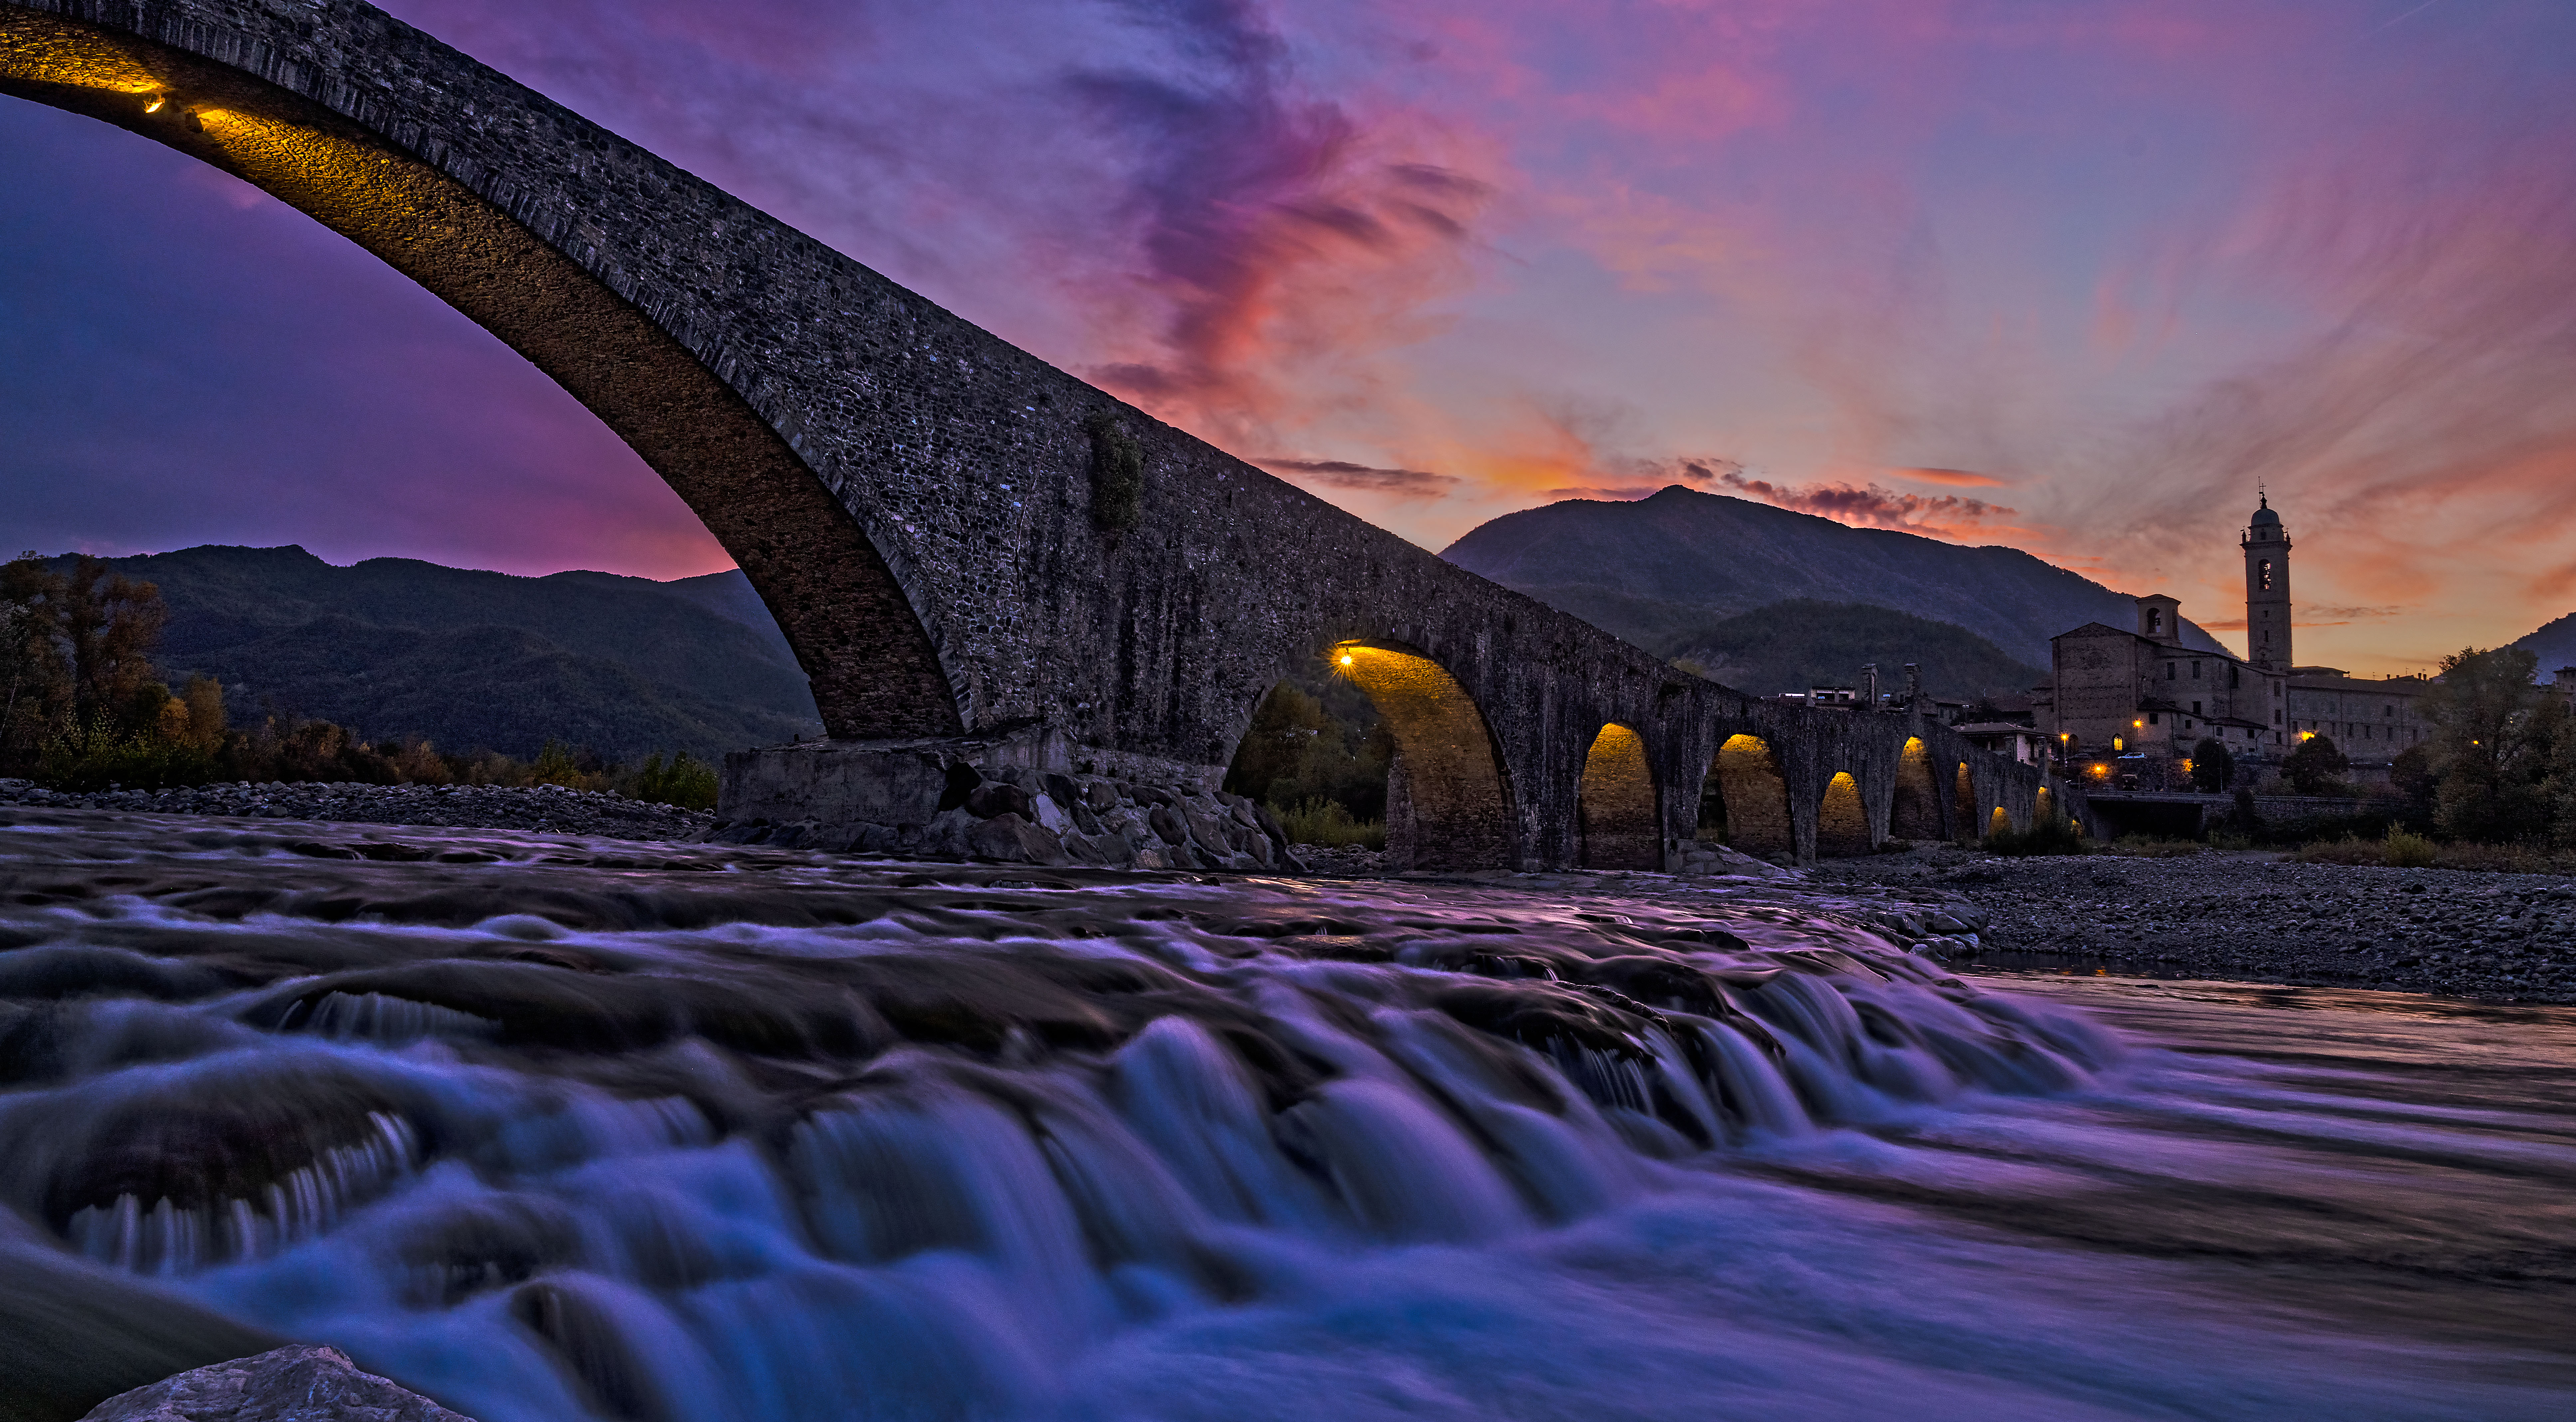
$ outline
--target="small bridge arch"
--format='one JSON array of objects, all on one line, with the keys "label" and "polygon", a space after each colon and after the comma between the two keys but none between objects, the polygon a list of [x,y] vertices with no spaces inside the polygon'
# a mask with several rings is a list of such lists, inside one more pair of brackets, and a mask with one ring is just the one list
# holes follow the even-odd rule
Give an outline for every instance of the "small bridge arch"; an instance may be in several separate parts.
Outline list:
[{"label": "small bridge arch", "polygon": [[1580,838],[1580,863],[1586,868],[1659,869],[1663,864],[1656,781],[1642,736],[1626,725],[1605,723],[1586,752],[1578,794],[1578,831]]},{"label": "small bridge arch", "polygon": [[1517,859],[1509,782],[1485,718],[1465,688],[1443,665],[1411,647],[1353,641],[1336,645],[1328,655],[1332,670],[1364,689],[1392,731],[1398,752],[1390,770],[1387,809],[1388,843],[1400,863],[1419,868],[1480,868],[1512,863]]}]

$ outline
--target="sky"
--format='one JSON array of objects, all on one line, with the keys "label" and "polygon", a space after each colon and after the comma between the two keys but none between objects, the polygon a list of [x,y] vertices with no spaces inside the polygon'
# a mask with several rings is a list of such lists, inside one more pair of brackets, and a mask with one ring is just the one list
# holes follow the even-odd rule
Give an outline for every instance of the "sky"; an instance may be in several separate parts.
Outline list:
[{"label": "sky", "polygon": [[[1500,514],[1568,498],[1633,498],[1673,483],[1960,542],[2016,546],[2130,592],[2166,591],[2231,645],[2243,637],[2240,529],[2264,488],[2291,528],[2302,659],[2387,674],[2514,638],[2576,607],[2576,9],[2562,0],[1065,0],[399,0],[393,13],[1039,355],[1431,549]],[[388,554],[530,574],[579,567],[673,578],[730,563],[685,509],[594,417],[491,337],[343,240],[252,189],[129,134],[19,101],[0,109],[0,537],[16,548],[127,553],[213,542],[302,545],[338,563]]]}]

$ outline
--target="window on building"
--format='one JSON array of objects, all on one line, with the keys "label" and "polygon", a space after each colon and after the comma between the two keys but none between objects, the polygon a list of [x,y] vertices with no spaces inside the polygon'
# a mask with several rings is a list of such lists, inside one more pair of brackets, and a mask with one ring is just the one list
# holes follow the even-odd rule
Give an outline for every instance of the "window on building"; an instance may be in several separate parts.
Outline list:
[{"label": "window on building", "polygon": [[2165,665],[2166,680],[2177,680],[2177,664],[2169,661]]},{"label": "window on building", "polygon": [[2395,716],[2395,708],[2393,703],[2384,707],[2383,714],[2386,718]]},{"label": "window on building", "polygon": [[2230,689],[2236,689],[2241,686],[2241,669],[2236,663],[2230,663],[2228,667],[2228,682]]},{"label": "window on building", "polygon": [[2192,662],[2193,679],[2202,679],[2203,671],[2203,664],[2198,661]]},{"label": "window on building", "polygon": [[2147,629],[2150,634],[2160,633],[2162,629],[2162,609],[2150,608],[2147,611]]},{"label": "window on building", "polygon": [[2258,589],[2267,591],[2273,588],[2273,565],[2270,559],[2258,560],[2257,569]]},{"label": "window on building", "polygon": [[2149,711],[2147,718],[2149,725],[2155,725],[2159,723],[2159,719],[2160,713],[2153,711]]},{"label": "window on building", "polygon": [[2195,716],[2202,715],[2202,702],[2195,700],[2192,704],[2192,711]]},{"label": "window on building", "polygon": [[2271,684],[2272,692],[2276,700],[2283,696],[2283,683],[2277,681]]},{"label": "window on building", "polygon": [[2277,727],[2283,723],[2283,713],[2277,708],[2274,713],[2274,722]]}]

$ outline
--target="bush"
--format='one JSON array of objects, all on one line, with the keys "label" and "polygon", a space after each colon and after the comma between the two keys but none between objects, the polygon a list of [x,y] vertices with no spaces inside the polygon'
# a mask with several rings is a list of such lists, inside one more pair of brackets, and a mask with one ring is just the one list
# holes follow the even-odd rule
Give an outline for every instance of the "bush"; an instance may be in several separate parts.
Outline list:
[{"label": "bush", "polygon": [[33,779],[51,789],[84,793],[114,788],[153,789],[203,784],[215,778],[216,757],[193,744],[156,735],[122,733],[103,718],[92,718],[74,731],[48,740],[34,768]]},{"label": "bush", "polygon": [[2392,825],[2383,842],[2382,860],[2388,867],[2406,868],[2429,867],[2437,861],[2437,847],[2429,838]]},{"label": "bush", "polygon": [[2315,842],[2298,848],[2292,856],[2295,862],[2349,865],[2378,865],[2384,862],[2383,844],[2348,835],[2337,840]]},{"label": "bush", "polygon": [[718,777],[715,767],[681,751],[666,764],[658,753],[649,756],[617,785],[619,792],[634,800],[673,805],[685,809],[707,811],[715,808],[718,792]]},{"label": "bush", "polygon": [[2456,843],[2441,846],[2436,850],[2435,867],[2475,872],[2546,874],[2565,871],[2566,862],[2532,846],[2511,844]]},{"label": "bush", "polygon": [[2154,858],[2183,857],[2200,853],[2211,847],[2190,839],[2174,839],[2140,835],[2129,835],[2118,838],[2110,847],[2111,851],[2124,856]]},{"label": "bush", "polygon": [[1293,843],[1333,847],[1356,845],[1370,849],[1384,849],[1386,840],[1384,820],[1354,820],[1347,808],[1335,800],[1309,799],[1290,807],[1270,806],[1286,837]]}]

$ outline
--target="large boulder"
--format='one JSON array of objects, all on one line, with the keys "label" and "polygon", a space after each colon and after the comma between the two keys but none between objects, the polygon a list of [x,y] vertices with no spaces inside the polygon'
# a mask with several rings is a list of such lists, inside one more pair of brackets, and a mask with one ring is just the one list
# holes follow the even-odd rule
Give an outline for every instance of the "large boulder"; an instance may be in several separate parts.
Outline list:
[{"label": "large boulder", "polygon": [[192,1370],[107,1399],[86,1415],[82,1422],[473,1422],[384,1378],[359,1370],[347,1356],[328,1346],[297,1345]]}]

